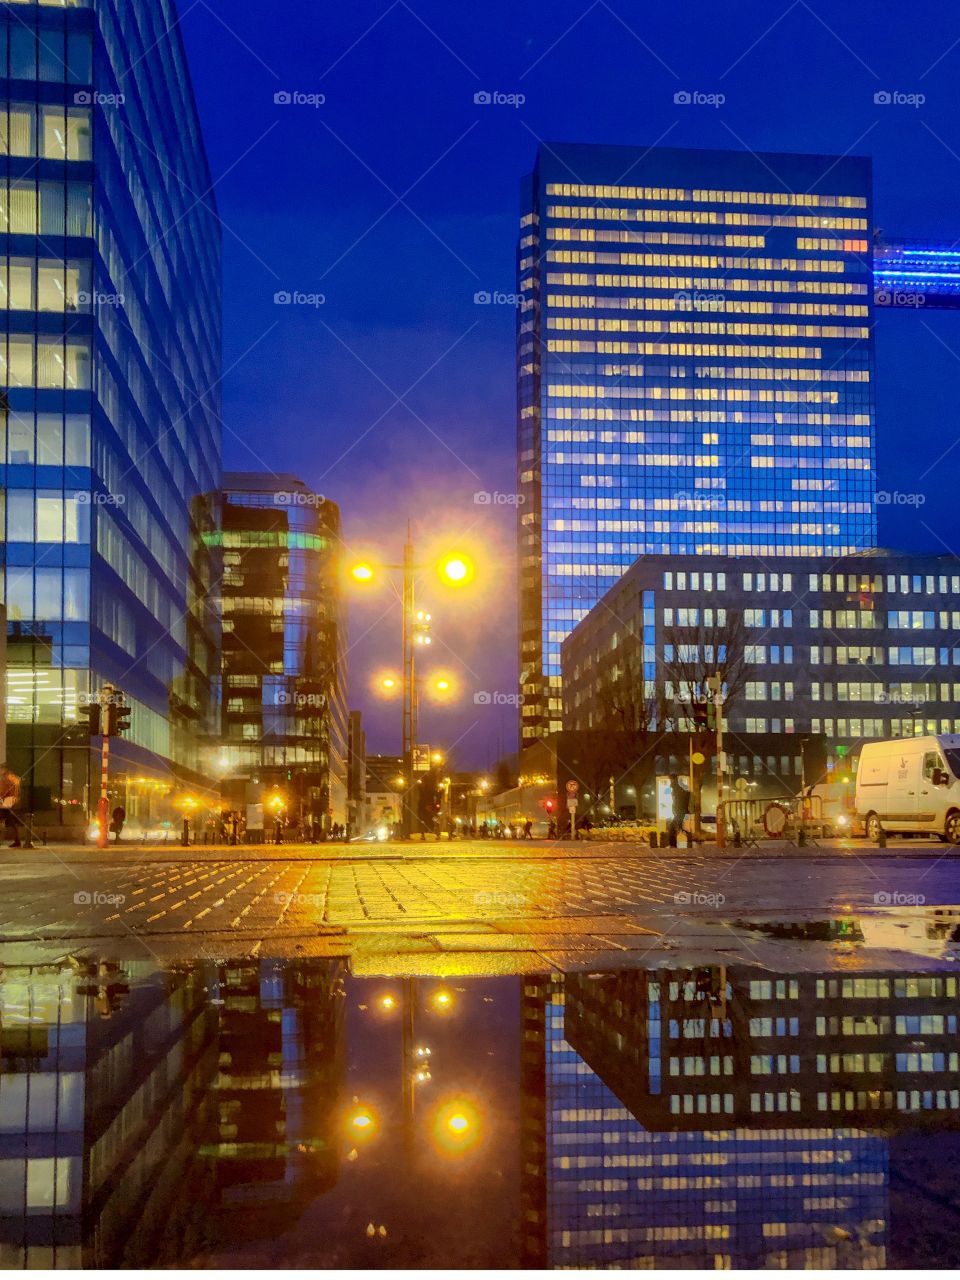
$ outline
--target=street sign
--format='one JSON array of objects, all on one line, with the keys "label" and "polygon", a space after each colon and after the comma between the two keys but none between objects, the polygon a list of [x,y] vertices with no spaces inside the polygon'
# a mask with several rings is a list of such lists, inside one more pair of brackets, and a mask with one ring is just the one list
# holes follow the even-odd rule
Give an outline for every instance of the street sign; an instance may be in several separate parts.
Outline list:
[{"label": "street sign", "polygon": [[571,779],[566,782],[566,789],[567,795],[571,797],[576,797],[579,792],[579,782]]},{"label": "street sign", "polygon": [[567,807],[572,816],[577,811],[578,803],[576,797],[570,797],[567,801]]}]

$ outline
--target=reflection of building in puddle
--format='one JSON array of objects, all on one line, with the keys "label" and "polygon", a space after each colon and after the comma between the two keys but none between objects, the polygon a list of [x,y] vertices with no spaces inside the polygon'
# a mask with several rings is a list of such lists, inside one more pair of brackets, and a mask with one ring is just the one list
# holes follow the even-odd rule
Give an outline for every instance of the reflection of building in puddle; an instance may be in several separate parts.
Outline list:
[{"label": "reflection of building in puddle", "polygon": [[202,1101],[216,1069],[215,1027],[201,970],[158,974],[146,963],[117,964],[106,962],[3,971],[0,984],[0,1263],[4,1268],[110,1266],[124,1256],[137,1266],[135,1247],[144,1244],[148,1260],[161,1235],[183,1236],[189,1232],[190,1198],[181,1196],[195,1152]]},{"label": "reflection of building in puddle", "polygon": [[528,984],[525,1002],[525,1073],[533,1080],[540,1047],[546,1106],[542,1122],[525,1126],[527,1260],[546,1265],[869,1267],[883,1265],[887,1232],[888,1142],[884,1132],[944,1119],[960,1110],[956,1079],[957,979],[951,974],[761,975],[715,968],[568,976],[559,984]]},{"label": "reflection of building in puddle", "polygon": [[244,1215],[227,1214],[230,1231],[242,1220],[248,1233],[272,1229],[252,1203],[290,1207],[300,1196],[325,1190],[337,1179],[333,1111],[342,1070],[340,981],[335,963],[203,965],[162,973],[147,962],[99,962],[0,971],[0,1264],[4,1267],[163,1266],[204,1247],[218,1190],[226,1207],[243,1203]]},{"label": "reflection of building in puddle", "polygon": [[212,1124],[201,1154],[214,1163],[221,1204],[230,1212],[229,1233],[259,1236],[268,1234],[282,1221],[289,1225],[290,1209],[335,1186],[338,1174],[336,1119],[345,1068],[341,966],[334,962],[292,963],[249,960],[219,965],[213,994],[219,1006],[219,1069],[216,1075]]}]

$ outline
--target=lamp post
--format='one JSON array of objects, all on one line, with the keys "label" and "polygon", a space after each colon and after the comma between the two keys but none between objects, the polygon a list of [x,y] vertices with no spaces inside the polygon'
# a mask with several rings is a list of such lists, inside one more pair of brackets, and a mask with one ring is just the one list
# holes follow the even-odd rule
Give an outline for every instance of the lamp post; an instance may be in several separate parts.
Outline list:
[{"label": "lamp post", "polygon": [[[416,561],[410,520],[408,521],[401,563],[384,563],[381,568],[401,573],[402,713],[402,756],[406,781],[402,797],[401,823],[403,837],[411,835],[413,812],[411,798],[415,788],[414,777],[415,749],[417,744],[418,722],[417,682],[415,650],[430,644],[430,615],[416,609],[416,574],[426,567]],[[462,585],[472,578],[472,564],[465,556],[450,553],[439,565],[440,575],[451,585]],[[373,566],[364,562],[352,568],[352,575],[359,583],[370,583],[376,576]]]}]

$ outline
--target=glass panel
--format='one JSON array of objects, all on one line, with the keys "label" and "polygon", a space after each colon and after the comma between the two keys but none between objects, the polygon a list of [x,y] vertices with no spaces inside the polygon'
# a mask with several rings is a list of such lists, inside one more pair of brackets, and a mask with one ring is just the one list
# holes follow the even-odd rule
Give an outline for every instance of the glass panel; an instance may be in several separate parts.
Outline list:
[{"label": "glass panel", "polygon": [[38,53],[39,67],[39,78],[44,81],[61,82],[66,78],[64,35],[63,31],[45,30],[39,34],[39,49]]},{"label": "glass panel", "polygon": [[32,464],[34,460],[34,422],[32,416],[23,416],[11,414],[8,421],[8,433],[9,445],[8,462],[12,465]]},{"label": "glass panel", "polygon": [[89,467],[91,455],[90,438],[90,418],[85,415],[67,415],[65,422],[65,463],[69,466]]},{"label": "glass panel", "polygon": [[36,80],[36,34],[33,28],[14,24],[10,31],[9,47],[10,51],[10,77],[16,79]]},{"label": "glass panel", "polygon": [[63,423],[60,413],[38,413],[37,418],[37,465],[61,466],[63,462]]},{"label": "glass panel", "polygon": [[[65,109],[57,106],[40,105],[42,147],[40,154],[45,158],[62,160],[67,158],[67,130]],[[13,138],[13,113],[11,109],[11,138]]]},{"label": "glass panel", "polygon": [[40,216],[40,230],[43,235],[64,235],[65,194],[63,183],[41,182],[39,186]]},{"label": "glass panel", "polygon": [[34,382],[33,371],[33,350],[34,346],[32,338],[28,338],[11,336],[8,345],[8,357],[5,381],[8,386],[19,387],[32,386]]},{"label": "glass panel", "polygon": [[10,258],[9,263],[9,305],[11,309],[20,310],[34,310],[33,274],[34,260],[19,258]]},{"label": "glass panel", "polygon": [[43,492],[38,492],[36,500],[36,514],[37,524],[36,541],[40,543],[51,543],[62,542],[64,537],[64,503],[61,495],[53,496]]},{"label": "glass panel", "polygon": [[89,34],[80,32],[68,32],[67,38],[68,66],[68,77],[71,82],[86,84],[92,82],[92,42]]},{"label": "glass panel", "polygon": [[[36,234],[37,228],[37,210],[36,187],[33,182],[11,182],[9,192],[9,229],[11,233]],[[53,231],[53,227],[43,229]],[[53,184],[41,184],[45,186]]]},{"label": "glass panel", "polygon": [[67,215],[66,234],[72,236],[87,236],[92,235],[92,190],[89,184],[77,183],[69,183],[67,197]]},{"label": "glass panel", "polygon": [[34,524],[33,493],[29,490],[9,490],[7,496],[7,539],[12,542],[32,542],[34,538]]},{"label": "glass panel", "polygon": [[67,151],[67,159],[77,161],[88,161],[91,157],[91,134],[90,111],[85,108],[74,108],[68,110],[66,123]]},{"label": "glass panel", "polygon": [[31,156],[35,154],[35,110],[32,105],[20,104],[11,104],[9,110],[9,154],[16,156]]},{"label": "glass panel", "polygon": [[64,573],[63,599],[64,603],[63,616],[65,620],[86,621],[89,615],[89,571],[84,569],[67,569]]}]

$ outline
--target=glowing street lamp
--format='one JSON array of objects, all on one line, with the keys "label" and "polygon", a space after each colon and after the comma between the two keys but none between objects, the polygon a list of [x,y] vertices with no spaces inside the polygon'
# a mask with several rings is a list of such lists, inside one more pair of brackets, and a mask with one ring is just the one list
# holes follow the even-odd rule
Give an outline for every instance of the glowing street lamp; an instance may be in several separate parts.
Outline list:
[{"label": "glowing street lamp", "polygon": [[[418,737],[417,729],[418,705],[415,670],[415,651],[431,646],[430,614],[415,607],[415,583],[417,573],[426,566],[416,564],[409,521],[400,564],[378,564],[376,570],[370,561],[360,561],[350,568],[351,577],[359,584],[370,584],[382,569],[402,572],[402,753],[408,782],[403,809],[403,828],[405,836],[410,833],[411,815],[410,794],[414,770],[414,753]],[[472,581],[476,569],[469,556],[460,552],[449,552],[436,563],[436,569],[442,581],[451,586],[463,586]],[[452,682],[444,678],[435,684],[433,692],[442,698],[452,692]],[[394,686],[381,681],[379,692],[390,695]]]}]

